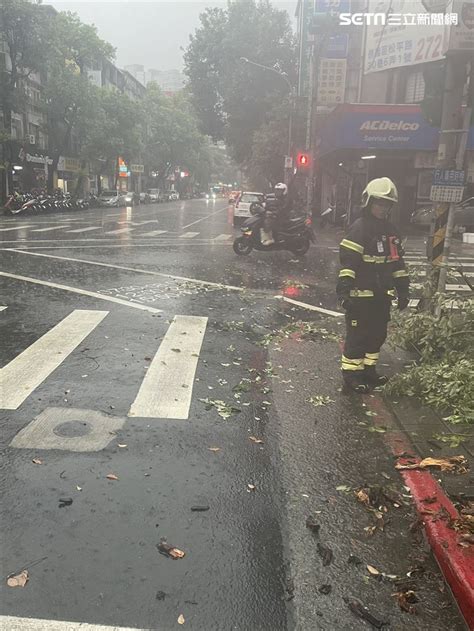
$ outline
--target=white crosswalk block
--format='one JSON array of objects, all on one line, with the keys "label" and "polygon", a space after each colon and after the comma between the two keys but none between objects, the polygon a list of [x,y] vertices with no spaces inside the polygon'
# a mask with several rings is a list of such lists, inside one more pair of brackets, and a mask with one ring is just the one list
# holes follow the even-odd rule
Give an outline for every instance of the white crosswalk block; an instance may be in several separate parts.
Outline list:
[{"label": "white crosswalk block", "polygon": [[154,230],[156,231],[146,232],[148,233],[143,233],[137,236],[146,237],[151,237],[158,236],[162,234],[164,234],[168,232],[167,230]]},{"label": "white crosswalk block", "polygon": [[183,234],[178,238],[186,238],[188,239],[193,238],[200,234],[199,232],[187,232]]},{"label": "white crosswalk block", "polygon": [[222,234],[212,239],[215,241],[226,241],[232,239],[232,235],[226,234]]},{"label": "white crosswalk block", "polygon": [[12,410],[17,409],[23,402],[74,350],[96,327],[109,312],[105,311],[75,310],[0,370],[0,408]]},{"label": "white crosswalk block", "polygon": [[28,225],[22,225],[6,228],[2,228],[1,227],[0,232],[10,231],[21,230],[35,226],[33,225],[35,224],[30,224]]},{"label": "white crosswalk block", "polygon": [[67,231],[69,233],[82,233],[86,232],[95,231],[102,229],[102,226],[88,226],[90,227],[80,228],[76,229]]},{"label": "white crosswalk block", "polygon": [[122,228],[104,233],[107,235],[115,235],[127,233],[131,231],[132,230],[128,227],[124,228]]},{"label": "white crosswalk block", "polygon": [[62,224],[64,225],[61,225],[50,227],[35,229],[34,229],[29,232],[41,232],[39,233],[46,232],[64,229],[69,227],[70,226],[66,224]]},{"label": "white crosswalk block", "polygon": [[206,317],[186,316],[176,315],[150,365],[134,402],[131,407],[128,415],[134,417],[188,419],[197,364],[208,320]]}]

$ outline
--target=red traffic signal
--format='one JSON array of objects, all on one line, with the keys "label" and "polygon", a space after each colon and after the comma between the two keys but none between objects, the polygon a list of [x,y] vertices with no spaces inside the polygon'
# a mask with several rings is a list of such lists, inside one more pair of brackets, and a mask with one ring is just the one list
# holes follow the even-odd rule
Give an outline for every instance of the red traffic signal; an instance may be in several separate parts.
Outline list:
[{"label": "red traffic signal", "polygon": [[296,164],[298,169],[302,171],[308,170],[311,164],[311,157],[310,153],[306,152],[299,152],[297,155]]}]

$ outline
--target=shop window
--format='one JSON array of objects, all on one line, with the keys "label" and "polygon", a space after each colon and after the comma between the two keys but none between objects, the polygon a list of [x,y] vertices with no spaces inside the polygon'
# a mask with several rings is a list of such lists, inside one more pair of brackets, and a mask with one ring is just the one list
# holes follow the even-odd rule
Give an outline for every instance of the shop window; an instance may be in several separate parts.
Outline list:
[{"label": "shop window", "polygon": [[422,101],[424,97],[425,88],[425,84],[422,72],[420,71],[416,71],[410,73],[407,78],[405,92],[405,103],[418,103]]},{"label": "shop window", "polygon": [[14,116],[12,117],[11,126],[11,134],[13,139],[16,140],[22,140],[23,138],[23,127],[21,118],[17,118]]},{"label": "shop window", "polygon": [[433,171],[431,170],[424,170],[419,172],[418,176],[417,197],[419,199],[429,199],[430,195],[432,181]]}]

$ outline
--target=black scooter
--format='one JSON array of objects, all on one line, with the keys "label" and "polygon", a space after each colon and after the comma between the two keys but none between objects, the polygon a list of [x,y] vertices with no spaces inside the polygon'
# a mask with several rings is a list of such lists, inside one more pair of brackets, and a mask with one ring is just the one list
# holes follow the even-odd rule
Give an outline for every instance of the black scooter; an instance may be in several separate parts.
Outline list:
[{"label": "black scooter", "polygon": [[274,233],[275,242],[270,245],[263,245],[261,241],[261,229],[263,226],[265,215],[265,208],[257,204],[252,204],[250,210],[253,216],[246,220],[241,227],[242,235],[236,239],[233,244],[233,248],[235,253],[242,256],[249,255],[253,249],[262,251],[289,250],[296,256],[303,256],[309,250],[311,242],[316,241],[312,230],[310,220],[300,217],[291,219],[280,228],[276,234]]}]

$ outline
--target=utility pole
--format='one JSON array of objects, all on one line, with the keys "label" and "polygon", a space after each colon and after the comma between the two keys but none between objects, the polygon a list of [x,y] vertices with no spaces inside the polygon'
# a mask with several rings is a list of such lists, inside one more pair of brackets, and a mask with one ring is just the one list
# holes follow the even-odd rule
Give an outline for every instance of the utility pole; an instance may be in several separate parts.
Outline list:
[{"label": "utility pole", "polygon": [[305,142],[306,148],[310,155],[310,162],[307,180],[306,213],[308,217],[312,215],[313,193],[314,167],[314,159],[312,154],[313,118],[313,103],[314,99],[315,69],[315,48],[314,44],[310,44],[309,63],[309,75],[308,96],[306,130],[306,138]]},{"label": "utility pole", "polygon": [[[440,134],[437,161],[437,169],[462,169],[466,143],[464,139],[465,129],[469,130],[470,112],[468,118],[463,116],[462,110],[464,89],[467,77],[467,59],[465,54],[448,54],[446,60],[446,69]],[[455,211],[455,203],[440,202],[435,207],[435,220],[433,234],[431,254],[433,284],[437,284],[437,290],[441,292],[445,289]]]}]

